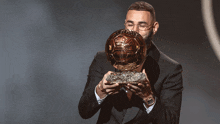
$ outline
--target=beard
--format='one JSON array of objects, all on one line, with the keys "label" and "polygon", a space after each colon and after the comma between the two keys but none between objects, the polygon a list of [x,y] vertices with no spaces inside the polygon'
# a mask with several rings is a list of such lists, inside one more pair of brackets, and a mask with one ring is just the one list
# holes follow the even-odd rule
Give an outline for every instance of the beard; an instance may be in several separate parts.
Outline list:
[{"label": "beard", "polygon": [[144,38],[146,46],[147,46],[148,49],[151,45],[153,37],[153,28],[149,33],[149,35],[145,38]]}]

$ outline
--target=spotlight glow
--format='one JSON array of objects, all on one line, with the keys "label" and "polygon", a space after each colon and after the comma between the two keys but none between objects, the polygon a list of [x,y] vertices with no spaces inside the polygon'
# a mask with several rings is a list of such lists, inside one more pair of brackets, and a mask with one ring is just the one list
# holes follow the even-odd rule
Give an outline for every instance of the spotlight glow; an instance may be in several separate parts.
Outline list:
[{"label": "spotlight glow", "polygon": [[214,52],[220,62],[220,40],[215,24],[214,16],[213,15],[212,0],[201,0],[201,4],[203,20],[206,31],[206,33],[208,37],[210,43]]}]

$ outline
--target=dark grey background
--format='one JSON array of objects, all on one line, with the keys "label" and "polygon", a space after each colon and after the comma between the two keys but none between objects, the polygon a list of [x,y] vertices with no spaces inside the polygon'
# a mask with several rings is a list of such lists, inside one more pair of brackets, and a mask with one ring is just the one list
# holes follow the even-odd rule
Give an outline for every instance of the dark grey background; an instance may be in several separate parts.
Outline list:
[{"label": "dark grey background", "polygon": [[[116,30],[124,28],[123,24],[128,6],[136,0],[79,0],[10,0],[1,0],[0,3],[0,51],[1,56],[0,101],[0,124],[7,124],[82,124],[96,123],[97,118],[97,114],[90,119],[84,120],[79,116],[77,106],[86,82],[89,67],[96,52],[104,49],[105,43],[110,34]],[[181,115],[180,120],[181,124],[216,124],[220,123],[220,96],[219,98],[220,90],[220,63],[217,59],[209,43],[203,23],[200,0],[148,0],[155,8],[160,27],[154,41],[159,48],[165,53],[182,64],[183,68],[184,88]],[[220,27],[220,1],[214,0],[213,3],[215,20],[218,30]]]}]

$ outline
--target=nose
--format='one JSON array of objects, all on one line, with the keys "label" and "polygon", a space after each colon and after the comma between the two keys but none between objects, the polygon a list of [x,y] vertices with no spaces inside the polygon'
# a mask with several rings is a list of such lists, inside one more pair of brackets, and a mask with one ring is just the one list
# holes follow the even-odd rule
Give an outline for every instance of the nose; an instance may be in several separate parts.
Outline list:
[{"label": "nose", "polygon": [[138,32],[139,34],[139,29],[138,25],[134,25],[133,30],[134,31]]}]

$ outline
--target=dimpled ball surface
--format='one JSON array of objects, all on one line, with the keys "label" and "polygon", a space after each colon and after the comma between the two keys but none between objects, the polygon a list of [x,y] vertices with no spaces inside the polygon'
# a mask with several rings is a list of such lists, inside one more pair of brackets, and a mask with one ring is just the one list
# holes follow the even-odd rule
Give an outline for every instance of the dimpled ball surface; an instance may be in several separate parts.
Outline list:
[{"label": "dimpled ball surface", "polygon": [[121,70],[122,71],[131,71],[137,68],[144,60],[146,56],[146,46],[144,41],[141,35],[138,33],[137,32],[123,29],[115,31],[111,34],[106,43],[105,50],[105,52],[107,56],[108,61],[117,69]]}]

